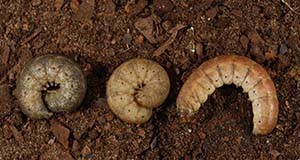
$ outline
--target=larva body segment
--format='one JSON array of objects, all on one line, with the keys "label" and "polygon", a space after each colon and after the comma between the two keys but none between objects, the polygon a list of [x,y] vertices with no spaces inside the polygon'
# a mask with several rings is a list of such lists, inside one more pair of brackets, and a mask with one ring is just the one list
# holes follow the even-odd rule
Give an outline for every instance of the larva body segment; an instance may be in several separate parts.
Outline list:
[{"label": "larva body segment", "polygon": [[18,98],[22,111],[30,117],[39,119],[44,118],[49,118],[53,113],[51,112],[69,112],[73,110],[79,106],[84,98],[86,91],[86,82],[83,74],[79,67],[76,63],[69,59],[63,56],[57,55],[45,55],[36,58],[30,61],[24,68],[21,72],[19,77],[17,81],[16,97]]},{"label": "larva body segment", "polygon": [[152,115],[152,109],[161,105],[166,99],[169,93],[170,87],[170,83],[168,75],[166,71],[157,63],[153,61],[145,59],[132,59],[120,65],[113,73],[110,77],[107,83],[107,98],[109,106],[114,113],[121,119],[126,122],[140,124],[145,122],[149,120]]},{"label": "larva body segment", "polygon": [[190,116],[197,112],[201,105],[207,100],[206,96],[209,96],[215,89],[225,84],[230,84],[232,83],[243,88],[244,92],[248,92],[249,100],[252,101],[253,116],[253,134],[258,134],[262,135],[270,133],[277,123],[278,109],[278,102],[276,94],[276,90],[272,80],[264,68],[255,62],[245,57],[232,55],[228,55],[226,56],[220,56],[207,61],[195,70],[186,81],[180,91],[176,101],[178,110],[184,115]]}]

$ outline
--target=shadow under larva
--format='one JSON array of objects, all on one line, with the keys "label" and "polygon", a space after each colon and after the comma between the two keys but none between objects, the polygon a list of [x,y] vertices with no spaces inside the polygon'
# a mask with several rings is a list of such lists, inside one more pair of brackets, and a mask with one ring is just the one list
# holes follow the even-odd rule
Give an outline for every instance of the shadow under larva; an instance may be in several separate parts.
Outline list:
[{"label": "shadow under larva", "polygon": [[49,54],[51,55],[44,55],[36,58],[27,63],[21,72],[17,81],[16,96],[23,112],[30,117],[38,119],[47,118],[51,117],[54,114],[51,112],[68,112],[72,111],[78,107],[84,99],[87,87],[85,78],[78,64],[70,59],[63,56]]},{"label": "shadow under larva", "polygon": [[116,69],[110,77],[107,83],[107,99],[109,106],[114,113],[121,119],[126,122],[140,124],[145,122],[149,120],[152,115],[152,109],[161,105],[165,101],[168,96],[170,88],[170,81],[167,72],[157,63],[151,60],[143,59],[132,59],[122,64]]},{"label": "shadow under larva", "polygon": [[250,59],[242,56],[230,55],[223,55],[207,61],[205,62],[192,73],[186,81],[181,89],[176,101],[177,107],[183,117],[189,117],[198,111],[201,105],[207,100],[208,96],[212,94],[216,88],[223,86],[225,84],[234,84],[243,88],[243,91],[248,93],[249,99],[252,103],[253,117],[253,123],[254,127],[252,132],[255,134],[264,135],[270,133],[276,125],[279,110],[278,107],[278,102],[275,87],[270,77],[263,67]]}]

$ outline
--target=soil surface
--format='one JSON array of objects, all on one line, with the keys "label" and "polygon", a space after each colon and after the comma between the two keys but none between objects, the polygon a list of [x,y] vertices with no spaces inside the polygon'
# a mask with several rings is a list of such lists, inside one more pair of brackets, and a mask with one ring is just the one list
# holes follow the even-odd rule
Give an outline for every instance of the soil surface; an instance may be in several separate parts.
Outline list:
[{"label": "soil surface", "polygon": [[[37,0],[26,1],[18,0],[0,0],[0,160],[17,159],[139,159],[283,159],[300,159],[300,1],[284,0],[255,1],[241,0],[129,0],[51,0],[47,1]],[[265,68],[272,78],[276,86],[280,107],[278,123],[270,135],[256,136],[251,133],[253,127],[251,105],[247,95],[241,89],[231,85],[217,89],[191,121],[184,123],[180,121],[175,104],[176,97],[183,83],[195,68],[208,59],[225,54],[234,54],[246,56],[254,60]],[[77,111],[66,114],[57,114],[46,120],[32,120],[22,113],[15,97],[16,81],[21,70],[28,61],[37,56],[51,53],[62,54],[75,60],[81,67],[87,79],[88,89],[85,100]],[[152,117],[147,123],[140,125],[126,124],[113,114],[106,104],[105,84],[113,70],[123,62],[136,57],[142,57],[154,60],[162,65],[168,72],[172,82],[172,88],[168,100],[161,106],[155,109]]]}]

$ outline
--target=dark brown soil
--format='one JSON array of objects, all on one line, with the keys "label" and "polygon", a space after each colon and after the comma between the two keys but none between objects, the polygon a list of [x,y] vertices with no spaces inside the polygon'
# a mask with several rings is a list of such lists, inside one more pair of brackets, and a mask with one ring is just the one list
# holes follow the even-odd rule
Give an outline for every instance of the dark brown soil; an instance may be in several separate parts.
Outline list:
[{"label": "dark brown soil", "polygon": [[[0,7],[0,151],[0,159],[149,159],[300,159],[300,1],[284,0],[256,1],[242,0],[238,1],[208,0],[103,0],[53,0],[49,1],[35,0],[28,1],[14,0],[0,0]],[[252,126],[252,117],[251,104],[246,93],[242,93],[242,89],[231,86],[225,86],[219,89],[211,96],[191,122],[181,124],[175,105],[176,95],[191,71],[205,61],[218,55],[230,53],[247,56],[259,63],[268,71],[275,83],[280,104],[279,122],[272,133],[266,136],[255,136],[251,134]],[[48,120],[32,120],[22,113],[16,101],[14,94],[16,80],[20,71],[26,62],[37,56],[50,53],[63,54],[77,61],[81,66],[87,78],[88,84],[88,92],[85,100],[77,112],[66,114],[57,114]],[[111,112],[106,103],[105,84],[113,70],[121,63],[135,57],[143,57],[153,59],[166,68],[172,80],[172,89],[169,97],[165,104],[155,110],[151,120],[139,126],[124,123]]]}]

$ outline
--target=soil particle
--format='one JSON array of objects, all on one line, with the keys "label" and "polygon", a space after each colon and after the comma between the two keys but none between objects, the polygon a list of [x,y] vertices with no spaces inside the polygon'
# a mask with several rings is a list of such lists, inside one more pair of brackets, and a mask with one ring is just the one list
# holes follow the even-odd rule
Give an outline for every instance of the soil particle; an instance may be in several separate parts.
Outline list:
[{"label": "soil particle", "polygon": [[76,0],[72,0],[71,3],[73,3],[73,9],[72,9],[75,14],[74,15],[74,19],[80,21],[84,23],[92,23],[91,20],[92,17],[94,13],[95,5],[95,0],[83,0],[79,6],[78,5],[78,1]]},{"label": "soil particle", "polygon": [[132,39],[132,37],[130,33],[126,33],[122,38],[122,43],[126,45],[129,45],[131,43]]},{"label": "soil particle", "polygon": [[250,32],[248,36],[251,42],[250,54],[255,58],[255,60],[259,62],[260,63],[264,62],[265,59],[262,48],[264,42],[262,38],[260,36],[256,31],[252,31],[254,32]]},{"label": "soil particle", "polygon": [[51,131],[58,141],[59,142],[67,149],[69,146],[69,141],[70,131],[69,129],[65,127],[61,124],[57,122],[51,121]]},{"label": "soil particle", "polygon": [[154,24],[153,17],[151,16],[144,18],[139,18],[134,24],[135,28],[144,35],[149,42],[153,44],[157,43],[157,41],[154,36],[155,32],[154,34]]},{"label": "soil particle", "polygon": [[9,125],[9,127],[16,141],[20,144],[24,142],[24,138],[21,132],[19,131],[18,130],[14,125]]},{"label": "soil particle", "polygon": [[81,151],[81,154],[85,157],[89,156],[91,153],[91,148],[90,150],[89,146],[85,145]]},{"label": "soil particle", "polygon": [[186,26],[182,24],[178,24],[168,32],[172,33],[168,40],[166,41],[158,48],[153,52],[153,56],[159,56],[164,53],[167,48],[171,45],[176,38],[178,31],[184,28],[185,26],[186,28]]},{"label": "soil particle", "polygon": [[10,114],[10,113],[12,109],[12,100],[11,100],[12,98],[9,92],[9,86],[6,84],[2,84],[4,85],[0,85],[0,95],[1,99],[0,104],[0,118],[2,118]]},{"label": "soil particle", "polygon": [[209,21],[210,20],[211,20],[217,15],[218,9],[219,8],[216,7],[212,8],[206,11],[205,14]]},{"label": "soil particle", "polygon": [[1,63],[0,64],[7,65],[9,60],[10,52],[11,51],[9,46],[5,45],[0,51],[1,51]]},{"label": "soil particle", "polygon": [[139,13],[147,6],[148,2],[147,0],[129,0],[125,6],[125,11],[129,16],[130,17],[137,15]]},{"label": "soil particle", "polygon": [[156,14],[158,15],[162,15],[163,14],[171,11],[172,10],[174,6],[171,0],[154,0],[153,2],[153,6]]},{"label": "soil particle", "polygon": [[286,44],[282,43],[281,45],[280,43],[279,52],[280,54],[284,54],[288,52],[288,48]]},{"label": "soil particle", "polygon": [[31,1],[32,5],[32,6],[36,7],[42,4],[42,1],[40,0],[33,0]]},{"label": "soil particle", "polygon": [[199,134],[199,138],[202,140],[204,140],[206,138],[206,134],[205,133],[201,131],[202,132],[197,133]]},{"label": "soil particle", "polygon": [[203,49],[204,51],[203,46],[201,43],[197,43],[195,46],[195,49],[196,53],[200,59],[202,59],[204,55]]},{"label": "soil particle", "polygon": [[75,152],[79,150],[80,149],[80,145],[77,140],[74,140],[73,143],[72,147],[72,151]]},{"label": "soil particle", "polygon": [[141,128],[140,128],[136,131],[137,135],[138,135],[142,137],[144,139],[146,134],[145,130]]},{"label": "soil particle", "polygon": [[4,124],[2,128],[3,130],[3,134],[5,139],[9,139],[13,137],[13,133],[11,131],[9,127],[9,125],[5,124],[5,126]]},{"label": "soil particle", "polygon": [[268,153],[272,155],[272,159],[275,160],[276,160],[279,155],[280,157],[280,152],[276,150],[270,150],[272,151],[268,151],[270,152]]},{"label": "soil particle", "polygon": [[240,42],[245,51],[249,50],[248,49],[249,40],[247,36],[243,35],[240,37]]},{"label": "soil particle", "polygon": [[61,9],[62,8],[64,4],[64,0],[55,0],[54,4],[54,8],[55,7],[57,11]]},{"label": "soil particle", "polygon": [[62,146],[58,144],[55,144],[51,146],[46,152],[41,155],[40,159],[43,160],[62,160],[60,159],[67,160],[72,160],[74,159],[70,153],[63,148],[62,147]]}]

